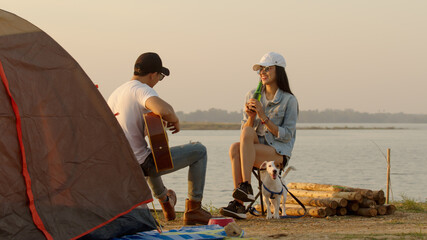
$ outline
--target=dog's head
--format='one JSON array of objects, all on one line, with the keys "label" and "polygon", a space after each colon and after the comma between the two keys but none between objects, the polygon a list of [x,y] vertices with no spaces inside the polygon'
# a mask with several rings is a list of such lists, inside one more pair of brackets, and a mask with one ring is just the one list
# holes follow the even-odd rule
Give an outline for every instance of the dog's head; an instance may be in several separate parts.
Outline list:
[{"label": "dog's head", "polygon": [[275,180],[278,176],[279,172],[278,168],[276,167],[274,161],[265,161],[260,165],[260,169],[261,169],[265,168],[268,174],[271,178],[271,179]]}]

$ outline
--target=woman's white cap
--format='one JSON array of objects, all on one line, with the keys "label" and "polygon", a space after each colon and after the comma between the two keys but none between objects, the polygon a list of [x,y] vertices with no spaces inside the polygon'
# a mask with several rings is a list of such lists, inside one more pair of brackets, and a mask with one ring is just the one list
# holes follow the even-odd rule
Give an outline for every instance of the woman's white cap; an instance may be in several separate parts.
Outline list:
[{"label": "woman's white cap", "polygon": [[275,65],[280,66],[284,68],[286,67],[286,62],[283,56],[278,53],[273,52],[269,52],[263,56],[258,64],[256,64],[253,66],[253,70],[256,71],[260,70],[261,66],[266,67]]}]

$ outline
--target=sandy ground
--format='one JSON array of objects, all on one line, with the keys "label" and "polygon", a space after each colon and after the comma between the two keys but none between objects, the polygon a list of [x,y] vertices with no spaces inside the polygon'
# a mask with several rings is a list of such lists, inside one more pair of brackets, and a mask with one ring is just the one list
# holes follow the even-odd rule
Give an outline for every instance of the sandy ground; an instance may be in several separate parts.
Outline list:
[{"label": "sandy ground", "polygon": [[[336,216],[324,218],[315,218],[309,217],[294,219],[266,220],[264,217],[256,217],[248,215],[248,219],[244,220],[236,220],[236,223],[245,231],[245,238],[256,239],[427,239],[427,213],[410,213],[397,211],[392,215],[388,215],[373,217],[372,218],[366,217],[347,215],[349,216]],[[168,222],[163,221],[160,214],[160,220],[166,230],[182,228],[182,214],[178,214],[176,220]]]}]

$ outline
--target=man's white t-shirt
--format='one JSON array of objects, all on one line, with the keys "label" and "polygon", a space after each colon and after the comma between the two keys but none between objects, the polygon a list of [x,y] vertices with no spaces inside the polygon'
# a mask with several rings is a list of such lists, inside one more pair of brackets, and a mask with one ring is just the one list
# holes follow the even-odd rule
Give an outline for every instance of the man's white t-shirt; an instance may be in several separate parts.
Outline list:
[{"label": "man's white t-shirt", "polygon": [[124,132],[129,142],[139,164],[142,164],[151,152],[145,139],[144,131],[145,127],[143,116],[144,113],[152,112],[144,107],[146,102],[149,97],[158,96],[157,92],[148,85],[136,80],[132,80],[125,83],[116,89],[111,95],[108,100],[108,104],[114,114],[116,114],[116,117]]}]

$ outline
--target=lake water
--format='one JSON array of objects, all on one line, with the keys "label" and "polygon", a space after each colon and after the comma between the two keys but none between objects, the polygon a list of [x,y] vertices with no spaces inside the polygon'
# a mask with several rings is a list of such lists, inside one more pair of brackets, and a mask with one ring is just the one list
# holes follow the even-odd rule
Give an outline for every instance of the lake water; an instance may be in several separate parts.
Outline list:
[{"label": "lake water", "polygon": [[[427,191],[426,187],[427,179],[427,124],[298,124],[299,127],[317,126],[322,127],[360,127],[370,128],[377,127],[394,127],[399,129],[329,130],[297,130],[297,136],[292,158],[289,165],[294,166],[298,171],[291,171],[286,178],[286,182],[310,182],[326,184],[335,184],[375,190],[386,190],[387,161],[386,160],[387,148],[391,148],[391,200],[401,200],[403,195],[421,201],[427,201]],[[239,141],[240,130],[186,130],[174,135],[169,134],[170,146],[180,145],[193,141],[200,141],[208,148],[208,165],[203,205],[211,205],[217,208],[227,205],[232,199],[231,195],[233,187],[230,163],[228,152],[229,146],[234,142]],[[183,169],[163,177],[166,186],[176,191],[178,197],[177,210],[184,210],[184,202],[187,195],[187,169]],[[156,208],[161,207],[155,200]],[[254,193],[259,192],[254,185]],[[255,183],[254,176],[251,181]]]}]

